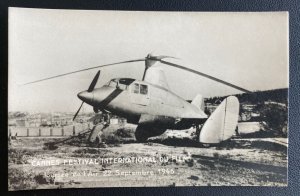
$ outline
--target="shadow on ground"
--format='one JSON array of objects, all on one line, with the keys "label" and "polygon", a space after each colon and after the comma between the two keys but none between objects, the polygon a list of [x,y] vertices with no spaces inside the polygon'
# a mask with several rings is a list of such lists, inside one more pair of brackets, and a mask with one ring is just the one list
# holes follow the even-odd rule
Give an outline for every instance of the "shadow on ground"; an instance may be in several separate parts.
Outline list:
[{"label": "shadow on ground", "polygon": [[[220,150],[227,149],[225,150],[236,149],[252,149],[257,148],[255,149],[274,151],[279,151],[285,154],[287,154],[287,147],[283,145],[273,142],[269,141],[265,141],[241,140],[229,140],[221,143],[217,145],[210,145],[210,147],[216,147],[216,150]],[[170,146],[187,147],[193,147],[206,148],[198,142],[197,141],[186,138],[181,139],[177,138],[156,139],[151,139],[151,138],[147,141],[150,141],[154,143],[158,143]]]}]

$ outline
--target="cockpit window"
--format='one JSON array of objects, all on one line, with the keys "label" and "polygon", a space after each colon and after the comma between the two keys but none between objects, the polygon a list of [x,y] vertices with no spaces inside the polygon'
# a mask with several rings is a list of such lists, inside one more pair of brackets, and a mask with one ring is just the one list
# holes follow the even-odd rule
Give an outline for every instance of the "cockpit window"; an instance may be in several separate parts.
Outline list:
[{"label": "cockpit window", "polygon": [[126,78],[122,78],[118,80],[120,81],[119,82],[120,84],[129,85],[136,80],[134,79]]},{"label": "cockpit window", "polygon": [[135,79],[127,78],[117,78],[113,79],[107,83],[107,86],[114,87],[112,88],[117,88],[123,90],[127,90],[129,85],[133,82],[135,81]]},{"label": "cockpit window", "polygon": [[132,92],[138,94],[139,92],[139,84],[135,83],[132,89]]},{"label": "cockpit window", "polygon": [[128,86],[125,84],[123,84],[119,82],[117,86],[117,88],[121,89],[122,90],[127,90]]},{"label": "cockpit window", "polygon": [[132,93],[146,95],[148,94],[148,86],[143,84],[134,83],[131,89]]},{"label": "cockpit window", "polygon": [[141,84],[140,87],[140,94],[142,94],[146,95],[148,92],[148,86],[146,85]]}]

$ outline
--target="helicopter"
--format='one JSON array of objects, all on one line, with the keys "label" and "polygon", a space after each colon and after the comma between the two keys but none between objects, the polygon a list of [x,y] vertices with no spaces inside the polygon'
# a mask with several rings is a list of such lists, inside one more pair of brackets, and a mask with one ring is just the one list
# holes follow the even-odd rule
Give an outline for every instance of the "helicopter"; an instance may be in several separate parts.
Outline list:
[{"label": "helicopter", "polygon": [[[145,69],[141,80],[130,78],[113,78],[100,88],[95,88],[100,76],[100,70],[97,72],[87,90],[85,90],[77,94],[78,97],[82,102],[79,108],[75,114],[73,120],[76,118],[84,103],[92,106],[95,113],[101,112],[108,112],[127,119],[128,123],[136,124],[135,137],[138,142],[146,142],[148,138],[162,134],[167,130],[184,130],[192,127],[196,127],[197,139],[200,144],[218,144],[231,138],[235,132],[237,126],[239,113],[239,102],[236,96],[230,96],[224,99],[209,117],[204,111],[204,99],[201,94],[197,94],[195,98],[190,102],[182,98],[171,91],[168,84],[163,70],[161,65],[166,65],[187,71],[231,87],[243,92],[251,92],[246,89],[204,73],[164,60],[170,58],[176,58],[169,56],[156,56],[149,54],[143,58],[101,65],[62,74],[42,79],[27,83],[25,85],[39,82],[80,72],[103,67],[121,64],[126,64],[136,62],[145,62]],[[94,128],[91,132],[89,138],[89,142],[94,142],[100,130]]]}]

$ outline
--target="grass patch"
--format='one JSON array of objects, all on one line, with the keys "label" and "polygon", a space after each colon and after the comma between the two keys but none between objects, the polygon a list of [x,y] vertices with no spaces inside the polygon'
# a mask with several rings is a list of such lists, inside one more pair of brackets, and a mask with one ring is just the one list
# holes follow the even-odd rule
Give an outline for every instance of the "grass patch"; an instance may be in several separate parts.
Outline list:
[{"label": "grass patch", "polygon": [[34,181],[34,176],[31,174],[26,173],[23,171],[16,169],[9,169],[8,172],[8,189],[11,190],[22,190],[31,189],[35,189],[37,188],[37,184],[35,180]]}]

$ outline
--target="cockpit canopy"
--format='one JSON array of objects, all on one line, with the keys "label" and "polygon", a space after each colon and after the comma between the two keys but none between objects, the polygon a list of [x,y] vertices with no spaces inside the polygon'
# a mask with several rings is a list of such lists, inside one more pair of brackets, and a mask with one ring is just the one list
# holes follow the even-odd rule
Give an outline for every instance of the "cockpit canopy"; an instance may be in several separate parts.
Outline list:
[{"label": "cockpit canopy", "polygon": [[115,78],[111,80],[105,85],[112,87],[117,88],[124,90],[127,90],[129,85],[133,83],[135,80],[136,79],[128,78]]}]

